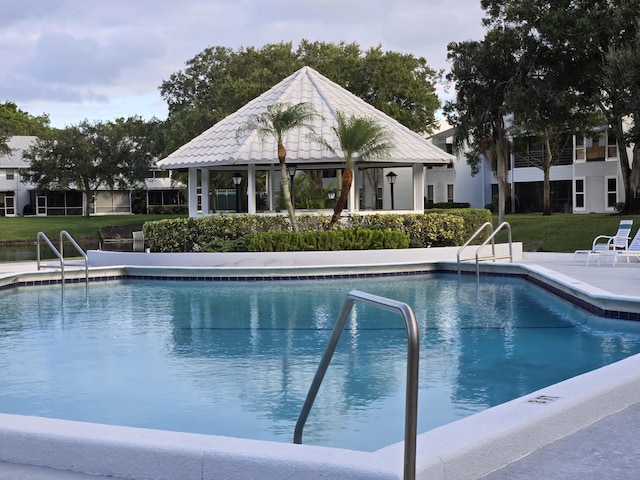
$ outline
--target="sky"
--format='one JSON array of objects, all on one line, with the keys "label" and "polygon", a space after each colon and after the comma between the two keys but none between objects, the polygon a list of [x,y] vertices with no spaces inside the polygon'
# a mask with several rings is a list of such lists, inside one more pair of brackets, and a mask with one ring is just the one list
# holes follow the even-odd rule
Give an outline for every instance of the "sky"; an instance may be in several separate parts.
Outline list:
[{"label": "sky", "polygon": [[[269,43],[292,42],[295,49],[301,40],[358,43],[363,50],[380,45],[384,51],[393,51],[426,58],[428,65],[435,69],[448,71],[447,46],[452,41],[481,40],[485,32],[481,25],[482,12],[479,0],[76,0],[0,0],[0,102],[13,101],[22,110],[34,115],[48,114],[53,127],[76,125],[84,119],[108,121],[120,117],[167,118],[167,107],[157,88],[174,73],[183,70],[187,61],[208,47],[261,47]],[[452,95],[452,90],[440,85],[438,91],[443,100]]]}]

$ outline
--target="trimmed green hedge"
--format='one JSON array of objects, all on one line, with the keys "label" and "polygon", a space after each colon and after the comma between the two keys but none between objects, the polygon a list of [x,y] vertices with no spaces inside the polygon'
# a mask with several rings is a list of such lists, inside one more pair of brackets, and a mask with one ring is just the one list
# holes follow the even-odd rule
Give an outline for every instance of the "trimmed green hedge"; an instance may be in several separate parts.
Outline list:
[{"label": "trimmed green hedge", "polygon": [[[288,217],[277,215],[272,216],[240,215],[235,214],[192,218],[169,219],[145,223],[143,227],[144,236],[152,252],[183,252],[202,251],[205,246],[212,251],[227,251],[245,248],[247,240],[242,237],[268,232],[291,232]],[[470,209],[447,209],[439,212],[432,210],[425,214],[396,214],[352,215],[345,217],[343,223],[338,229],[347,228],[374,230],[391,230],[408,236],[410,247],[447,246],[462,245],[478,227],[487,221],[491,222],[491,214],[488,210]],[[298,219],[300,233],[319,232],[326,230],[330,220],[330,216],[314,215],[301,215]],[[485,236],[478,241],[484,240]]]},{"label": "trimmed green hedge", "polygon": [[370,250],[389,249],[403,249],[409,247],[409,236],[396,231],[386,230],[350,229],[301,233],[287,232],[269,232],[252,235],[247,243],[247,251],[254,252],[314,251]]},{"label": "trimmed green hedge", "polygon": [[[486,222],[492,222],[492,215],[490,210],[486,209],[474,209],[463,208],[459,209],[432,209],[427,213],[441,213],[449,215],[454,215],[461,216],[464,220],[463,229],[461,233],[462,240],[461,244],[471,237],[476,230]],[[478,244],[482,243],[489,235],[489,231],[487,230],[473,242]]]}]

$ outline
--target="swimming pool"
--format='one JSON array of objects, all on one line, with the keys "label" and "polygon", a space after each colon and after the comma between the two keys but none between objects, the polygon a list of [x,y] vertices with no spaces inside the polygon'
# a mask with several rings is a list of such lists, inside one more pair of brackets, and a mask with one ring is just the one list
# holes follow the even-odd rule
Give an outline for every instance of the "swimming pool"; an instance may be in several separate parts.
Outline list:
[{"label": "swimming pool", "polygon": [[[63,304],[59,286],[11,290],[0,296],[0,412],[290,442],[298,413],[346,293],[354,288],[408,303],[414,310],[421,329],[421,360],[419,433],[639,352],[640,328],[636,323],[608,321],[579,310],[526,281],[505,277],[486,277],[478,287],[473,279],[459,280],[449,273],[376,278],[263,282],[182,282],[125,280],[90,286],[87,298],[84,286],[66,286]],[[305,443],[373,450],[403,439],[405,336],[401,318],[357,304],[305,429]]]}]

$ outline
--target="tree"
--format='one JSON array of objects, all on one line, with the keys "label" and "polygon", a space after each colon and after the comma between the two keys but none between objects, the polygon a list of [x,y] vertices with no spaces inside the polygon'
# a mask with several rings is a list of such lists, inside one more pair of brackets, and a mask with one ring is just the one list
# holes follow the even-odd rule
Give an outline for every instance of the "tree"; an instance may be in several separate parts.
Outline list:
[{"label": "tree", "polygon": [[414,131],[422,133],[430,132],[436,122],[435,114],[440,105],[435,89],[440,74],[429,68],[424,58],[393,52],[383,52],[380,46],[364,51],[355,43],[336,44],[303,40],[295,51],[290,43],[268,44],[261,48],[241,48],[236,51],[223,47],[210,47],[186,62],[186,68],[171,75],[168,80],[163,81],[159,89],[169,108],[168,126],[175,131],[175,141],[167,141],[171,151],[238,109],[305,65],[311,67]]},{"label": "tree", "polygon": [[[134,117],[126,120],[122,119],[107,123],[83,121],[79,124],[41,137],[35,143],[25,154],[25,158],[30,159],[30,168],[22,174],[24,179],[36,184],[38,190],[65,190],[74,188],[82,191],[88,201],[93,193],[102,187],[127,189],[132,188],[145,179],[154,159],[153,150],[149,143],[154,137],[150,129],[154,124],[147,124],[138,118]],[[84,215],[89,217],[89,209],[85,209]]]},{"label": "tree", "polygon": [[[640,173],[635,169],[640,167],[640,162],[634,157],[630,163],[626,148],[632,144],[637,145],[638,138],[633,138],[637,116],[634,112],[635,101],[629,93],[637,92],[638,78],[638,59],[637,41],[640,24],[640,0],[563,0],[555,1],[525,0],[482,0],[482,6],[489,16],[486,22],[528,29],[534,32],[539,43],[561,57],[560,66],[578,66],[569,74],[565,72],[565,80],[570,80],[574,93],[598,106],[605,123],[616,138],[626,199],[625,213],[640,211]],[[625,121],[630,125],[630,129],[625,128]]]},{"label": "tree", "polygon": [[[573,134],[583,135],[598,125],[601,120],[594,98],[585,94],[581,75],[583,68],[581,55],[566,55],[566,44],[558,40],[558,17],[562,17],[562,23],[567,24],[563,17],[568,13],[563,9],[544,9],[535,20],[513,25],[504,18],[492,18],[492,22],[497,25],[507,25],[518,40],[518,47],[516,52],[517,66],[512,82],[506,93],[506,103],[513,116],[512,151],[522,157],[531,165],[543,170],[543,215],[551,215],[550,169],[559,161],[562,152],[572,145]],[[541,143],[542,149],[532,153],[528,148],[532,141]]]},{"label": "tree", "polygon": [[[622,2],[619,9],[613,12],[611,22],[615,27],[614,34],[603,50],[600,74],[596,83],[600,88],[600,107],[616,139],[620,158],[620,165],[625,192],[625,202],[624,213],[640,213],[640,100],[638,96],[638,86],[640,82],[640,1],[632,1]],[[632,157],[630,161],[627,151],[627,146],[633,146]],[[625,130],[625,122],[629,126]]]},{"label": "tree", "polygon": [[284,200],[290,219],[293,231],[297,232],[298,228],[291,196],[291,187],[287,170],[286,161],[287,152],[284,143],[284,135],[292,130],[305,128],[313,132],[312,122],[317,116],[314,107],[309,103],[304,102],[293,105],[279,103],[269,106],[265,112],[251,116],[236,132],[236,137],[239,138],[247,134],[247,132],[255,130],[261,139],[270,137],[275,139],[277,143],[277,153],[281,174],[281,182]]},{"label": "tree", "polygon": [[[352,115],[348,116],[340,112],[336,113],[337,124],[332,128],[337,138],[340,150],[344,156],[345,166],[342,176],[341,192],[334,208],[334,212],[328,227],[332,228],[337,223],[346,204],[353,180],[353,167],[355,156],[364,161],[369,159],[384,158],[393,148],[393,141],[389,133],[374,119]],[[320,141],[328,150],[337,155],[337,148],[325,141]]]},{"label": "tree", "polygon": [[472,171],[477,172],[483,159],[487,161],[496,175],[498,186],[498,211],[500,223],[504,222],[506,193],[510,188],[507,180],[508,166],[507,158],[509,149],[505,118],[510,113],[506,102],[509,87],[513,81],[517,65],[516,54],[518,39],[511,31],[501,28],[496,28],[487,32],[483,41],[470,41],[448,44],[448,57],[452,63],[451,71],[447,76],[448,81],[455,82],[456,90],[456,100],[447,102],[444,110],[449,122],[456,127],[454,138],[454,143],[457,150],[462,150],[466,146],[467,161],[472,167]]},{"label": "tree", "polygon": [[11,136],[24,135],[28,135],[39,136],[51,129],[49,125],[50,121],[48,115],[34,116],[29,114],[19,109],[15,103],[7,101],[0,104],[0,153],[9,154],[11,153],[7,142]]}]

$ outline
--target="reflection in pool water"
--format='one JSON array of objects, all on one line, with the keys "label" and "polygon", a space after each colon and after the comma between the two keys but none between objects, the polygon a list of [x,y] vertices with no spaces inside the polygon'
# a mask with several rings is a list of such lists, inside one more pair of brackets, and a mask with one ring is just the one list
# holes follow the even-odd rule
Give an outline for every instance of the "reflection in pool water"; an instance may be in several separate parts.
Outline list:
[{"label": "reflection in pool water", "polygon": [[[523,280],[500,277],[483,278],[478,288],[473,277],[459,283],[455,275],[434,274],[363,279],[247,282],[182,282],[130,280],[90,285],[88,299],[83,285],[66,286],[63,306],[60,286],[9,290],[0,295],[0,412],[290,442],[300,409],[347,291],[356,289],[406,302],[413,308],[421,330],[419,433],[639,352],[640,324],[600,319],[574,307]],[[372,450],[403,439],[406,339],[401,316],[357,303],[305,428],[305,443]]]}]

